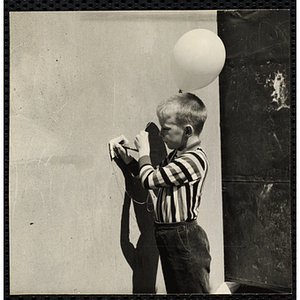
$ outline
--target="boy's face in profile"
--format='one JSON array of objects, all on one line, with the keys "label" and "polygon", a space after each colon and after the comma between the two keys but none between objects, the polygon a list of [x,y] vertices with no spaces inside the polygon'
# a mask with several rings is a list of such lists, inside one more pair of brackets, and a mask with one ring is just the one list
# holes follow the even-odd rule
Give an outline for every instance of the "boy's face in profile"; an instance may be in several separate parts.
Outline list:
[{"label": "boy's face in profile", "polygon": [[160,135],[170,150],[171,149],[177,149],[181,150],[182,147],[182,150],[185,146],[186,140],[184,137],[184,129],[176,125],[176,118],[173,114],[172,116],[168,118],[165,120],[161,120],[163,119],[159,118],[160,127],[161,125]]}]

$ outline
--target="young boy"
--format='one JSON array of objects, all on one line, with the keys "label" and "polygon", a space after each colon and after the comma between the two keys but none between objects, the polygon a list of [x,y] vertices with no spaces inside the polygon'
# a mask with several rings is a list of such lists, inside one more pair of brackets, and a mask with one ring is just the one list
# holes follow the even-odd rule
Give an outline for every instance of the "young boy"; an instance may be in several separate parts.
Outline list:
[{"label": "young boy", "polygon": [[139,152],[139,158],[138,162],[129,155],[124,147],[129,145],[128,140],[122,136],[111,141],[112,146],[134,174],[138,174],[144,189],[159,189],[157,198],[154,203],[155,211],[155,231],[156,241],[159,251],[167,293],[209,293],[210,256],[209,251],[209,244],[206,233],[197,223],[197,218],[203,184],[207,173],[208,165],[207,158],[200,146],[200,135],[207,116],[206,107],[198,97],[190,93],[181,93],[158,105],[157,114],[161,128],[160,135],[168,148],[173,150],[159,166],[154,169],[150,159],[150,149],[147,132],[141,131],[136,137],[134,142]]}]

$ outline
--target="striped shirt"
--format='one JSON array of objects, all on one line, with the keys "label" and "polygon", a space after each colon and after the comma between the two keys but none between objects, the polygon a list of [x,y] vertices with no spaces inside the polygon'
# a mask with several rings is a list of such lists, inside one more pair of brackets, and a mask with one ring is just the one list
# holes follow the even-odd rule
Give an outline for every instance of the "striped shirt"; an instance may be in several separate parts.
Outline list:
[{"label": "striped shirt", "polygon": [[151,164],[150,157],[146,156],[141,157],[139,162],[140,166],[139,174],[143,187],[147,189],[159,189],[157,198],[154,204],[155,210],[155,221],[161,223],[170,223],[196,220],[200,204],[202,188],[205,180],[208,168],[208,162],[207,157],[203,150],[199,147],[197,149],[185,152],[176,156],[177,150],[172,151],[160,165],[154,169]]}]

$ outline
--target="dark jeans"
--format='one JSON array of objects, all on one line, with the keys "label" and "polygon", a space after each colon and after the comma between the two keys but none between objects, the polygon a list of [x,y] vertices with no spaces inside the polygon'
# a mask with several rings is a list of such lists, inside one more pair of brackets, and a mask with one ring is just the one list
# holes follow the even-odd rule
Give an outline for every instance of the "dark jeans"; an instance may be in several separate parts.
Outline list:
[{"label": "dark jeans", "polygon": [[196,219],[195,221],[170,224],[155,224],[155,232],[157,244],[160,254],[162,267],[167,293],[199,293],[203,294],[209,292],[209,280],[210,264],[211,258],[209,252],[209,243],[205,231],[198,225]]}]

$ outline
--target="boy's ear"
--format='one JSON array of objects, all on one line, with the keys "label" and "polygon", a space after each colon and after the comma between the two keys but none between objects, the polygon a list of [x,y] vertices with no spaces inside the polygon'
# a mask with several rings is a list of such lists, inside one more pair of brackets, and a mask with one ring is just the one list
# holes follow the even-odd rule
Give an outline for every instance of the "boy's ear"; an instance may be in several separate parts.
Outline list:
[{"label": "boy's ear", "polygon": [[185,135],[189,137],[193,134],[193,130],[194,131],[192,126],[190,125],[186,125],[185,128]]}]

